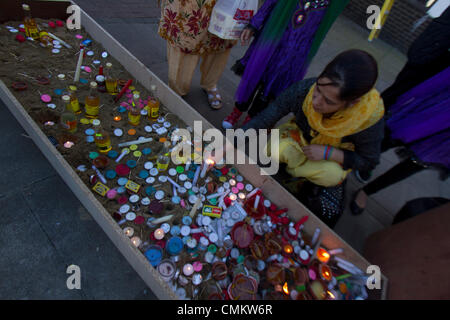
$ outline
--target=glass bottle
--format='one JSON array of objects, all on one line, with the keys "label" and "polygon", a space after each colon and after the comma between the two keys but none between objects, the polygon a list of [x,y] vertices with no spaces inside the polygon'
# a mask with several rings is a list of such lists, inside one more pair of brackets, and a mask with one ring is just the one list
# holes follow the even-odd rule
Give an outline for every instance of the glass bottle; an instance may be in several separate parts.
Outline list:
[{"label": "glass bottle", "polygon": [[62,113],[60,118],[61,122],[61,126],[67,131],[71,133],[75,133],[77,130],[77,119],[74,113],[72,112],[71,107],[70,96],[66,95],[62,95],[62,101],[64,110]]},{"label": "glass bottle", "polygon": [[78,89],[74,86],[69,86],[69,94],[71,107],[71,111],[75,114],[80,114],[81,112],[78,99],[76,95],[76,90]]},{"label": "glass bottle", "polygon": [[117,80],[112,74],[112,63],[109,63],[109,61],[106,65],[105,76],[106,88],[109,94],[116,95],[118,90],[117,89]]},{"label": "glass bottle", "polygon": [[111,140],[109,134],[103,129],[101,125],[100,120],[96,119],[94,121],[93,119],[94,131],[95,131],[94,138],[95,143],[100,153],[108,153],[112,148],[111,144]]},{"label": "glass bottle", "polygon": [[169,154],[170,152],[170,143],[169,141],[165,141],[162,149],[157,159],[157,168],[159,172],[162,172],[167,170],[170,160]]},{"label": "glass bottle", "polygon": [[152,85],[150,89],[151,89],[151,96],[148,102],[147,106],[148,112],[148,116],[149,120],[154,121],[158,120],[159,115],[159,111],[160,103],[157,97],[157,89],[155,85]]},{"label": "glass bottle", "polygon": [[86,97],[85,102],[85,107],[86,117],[91,118],[97,118],[99,113],[99,108],[100,100],[98,95],[97,94],[97,83],[95,82],[91,82],[90,85],[90,91],[88,96]]},{"label": "glass bottle", "polygon": [[140,95],[138,94],[134,94],[133,97],[133,99],[131,107],[128,113],[128,121],[131,125],[135,126],[139,125],[141,116],[140,109]]},{"label": "glass bottle", "polygon": [[35,20],[31,15],[31,11],[29,5],[23,3],[22,7],[24,12],[24,23],[26,36],[29,37],[33,38],[35,40],[39,40],[39,33],[37,25]]}]

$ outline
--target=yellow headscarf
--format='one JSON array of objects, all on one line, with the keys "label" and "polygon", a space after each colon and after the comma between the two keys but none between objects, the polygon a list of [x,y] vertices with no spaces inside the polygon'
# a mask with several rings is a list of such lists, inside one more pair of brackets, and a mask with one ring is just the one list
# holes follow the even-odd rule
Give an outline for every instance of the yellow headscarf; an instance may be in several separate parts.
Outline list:
[{"label": "yellow headscarf", "polygon": [[313,138],[310,143],[321,145],[328,145],[343,149],[354,150],[353,144],[349,143],[342,143],[341,139],[346,136],[354,134],[364,130],[370,127],[380,120],[384,114],[384,104],[377,89],[373,89],[366,94],[355,104],[337,112],[327,119],[321,114],[314,110],[312,102],[313,92],[316,85],[313,85],[303,103],[302,109],[312,129],[310,134]]}]

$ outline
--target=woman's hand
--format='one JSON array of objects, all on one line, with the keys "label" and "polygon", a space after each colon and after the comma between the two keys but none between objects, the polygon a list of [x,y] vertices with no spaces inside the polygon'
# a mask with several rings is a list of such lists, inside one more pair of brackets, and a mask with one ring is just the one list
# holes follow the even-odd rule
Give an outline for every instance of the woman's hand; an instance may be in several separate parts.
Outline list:
[{"label": "woman's hand", "polygon": [[302,147],[302,149],[305,155],[308,159],[309,160],[317,161],[322,160],[324,160],[324,155],[325,147],[327,146],[321,145],[311,144],[313,145],[309,145]]},{"label": "woman's hand", "polygon": [[334,161],[340,164],[344,164],[344,153],[342,150],[332,147],[328,147],[332,149],[328,150],[328,156],[327,154],[328,159],[324,159],[326,145],[318,145],[314,144],[302,147],[302,149],[305,155],[308,159],[309,160],[317,161],[322,160]]},{"label": "woman's hand", "polygon": [[240,39],[241,41],[241,45],[248,45],[250,39],[253,35],[253,30],[250,28],[246,28],[242,31]]}]

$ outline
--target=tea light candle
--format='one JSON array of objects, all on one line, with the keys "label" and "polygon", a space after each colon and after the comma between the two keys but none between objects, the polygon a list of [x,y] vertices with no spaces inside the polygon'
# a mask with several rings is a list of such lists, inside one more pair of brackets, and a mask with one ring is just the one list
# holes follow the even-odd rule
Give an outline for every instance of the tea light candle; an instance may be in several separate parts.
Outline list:
[{"label": "tea light candle", "polygon": [[135,247],[139,247],[140,246],[142,242],[140,238],[136,236],[132,238],[131,237],[131,241]]},{"label": "tea light candle", "polygon": [[237,198],[236,194],[231,194],[229,197],[230,200],[233,201],[237,200]]},{"label": "tea light candle", "polygon": [[174,277],[176,270],[176,268],[174,264],[171,260],[167,259],[162,261],[161,262],[157,268],[160,274],[165,281],[170,281]]},{"label": "tea light candle", "polygon": [[194,249],[197,245],[197,240],[193,238],[189,238],[186,242],[187,247],[191,249]]},{"label": "tea light candle", "polygon": [[332,273],[330,267],[324,264],[322,264],[319,269],[320,275],[323,280],[330,281],[332,280]]},{"label": "tea light candle", "polygon": [[322,263],[326,263],[328,262],[330,258],[330,254],[324,249],[323,248],[319,248],[317,252],[317,257]]},{"label": "tea light candle", "polygon": [[203,264],[199,261],[195,261],[193,264],[193,268],[195,272],[200,272],[202,270],[203,266]]},{"label": "tea light candle", "polygon": [[44,125],[49,126],[53,126],[55,123],[52,121],[48,121],[44,123]]},{"label": "tea light candle", "polygon": [[289,255],[293,252],[293,248],[290,244],[286,244],[283,249],[285,253]]},{"label": "tea light candle", "polygon": [[115,116],[114,119],[114,121],[118,122],[121,121],[121,116]]},{"label": "tea light candle", "polygon": [[130,227],[127,227],[123,229],[124,234],[131,238],[132,237],[134,233],[134,229]]},{"label": "tea light candle", "polygon": [[70,148],[73,146],[74,146],[75,143],[71,141],[68,141],[64,143],[64,147],[69,149]]},{"label": "tea light candle", "polygon": [[165,234],[163,229],[161,228],[159,228],[155,230],[154,235],[155,239],[158,240],[162,240],[164,238]]},{"label": "tea light candle", "polygon": [[195,274],[194,275],[192,279],[192,283],[196,286],[200,285],[202,282],[203,278],[201,274],[197,273]]},{"label": "tea light candle", "polygon": [[186,264],[185,266],[184,264],[183,270],[183,274],[186,276],[190,276],[194,273],[194,269],[192,265],[193,264]]}]

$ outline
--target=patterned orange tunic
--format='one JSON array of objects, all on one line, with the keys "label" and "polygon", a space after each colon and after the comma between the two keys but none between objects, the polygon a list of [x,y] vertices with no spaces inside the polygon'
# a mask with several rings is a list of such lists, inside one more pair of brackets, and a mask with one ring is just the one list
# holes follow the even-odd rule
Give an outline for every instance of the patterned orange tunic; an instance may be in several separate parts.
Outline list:
[{"label": "patterned orange tunic", "polygon": [[221,39],[207,31],[212,11],[217,0],[163,0],[161,17],[158,32],[161,37],[165,39],[172,45],[181,49],[182,52],[189,54],[202,54],[207,53],[222,52],[234,46],[237,41],[227,40]]}]

